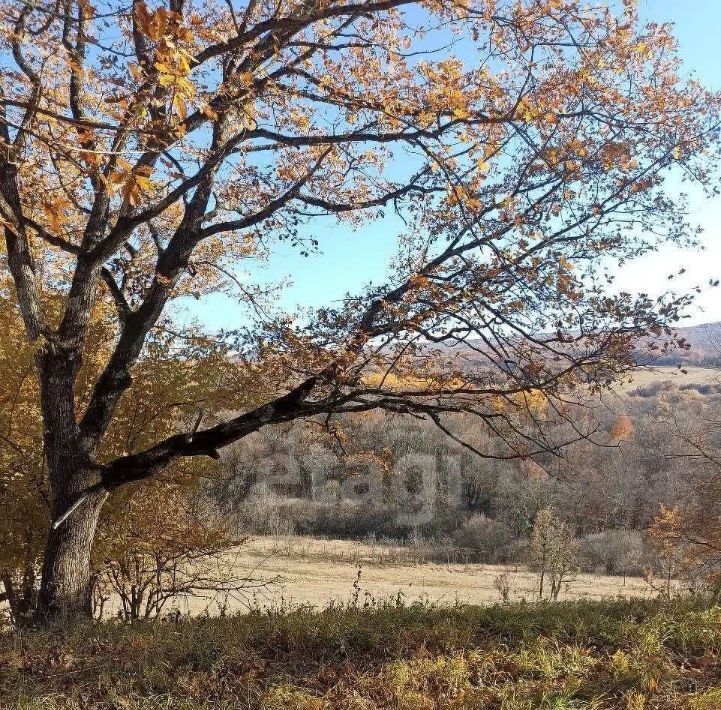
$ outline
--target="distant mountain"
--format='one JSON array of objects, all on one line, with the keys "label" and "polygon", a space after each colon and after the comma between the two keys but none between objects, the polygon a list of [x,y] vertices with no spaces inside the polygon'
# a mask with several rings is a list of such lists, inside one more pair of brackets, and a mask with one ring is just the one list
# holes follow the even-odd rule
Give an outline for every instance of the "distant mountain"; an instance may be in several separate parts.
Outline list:
[{"label": "distant mountain", "polygon": [[[690,345],[688,349],[682,347],[672,350],[661,356],[649,359],[649,354],[643,348],[639,348],[638,359],[640,365],[685,367],[692,366],[710,368],[721,368],[721,321],[711,323],[676,327],[673,331],[681,342]],[[489,352],[481,341],[477,339],[472,339],[463,344],[458,344],[452,348],[465,352],[470,362],[481,361],[485,359],[481,353]],[[431,348],[440,354],[448,353],[451,346],[442,344]],[[667,341],[668,337],[664,336],[658,340]]]},{"label": "distant mountain", "polygon": [[694,365],[706,367],[721,367],[721,321],[699,325],[679,327],[674,329],[680,338],[690,345],[689,349],[677,349],[655,360],[653,364],[664,365]]}]

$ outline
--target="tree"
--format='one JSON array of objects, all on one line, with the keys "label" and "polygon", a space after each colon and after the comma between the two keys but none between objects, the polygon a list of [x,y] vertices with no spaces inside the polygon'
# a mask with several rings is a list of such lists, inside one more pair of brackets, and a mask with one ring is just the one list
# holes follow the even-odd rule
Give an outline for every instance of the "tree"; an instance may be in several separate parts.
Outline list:
[{"label": "tree", "polygon": [[568,582],[578,570],[578,558],[580,545],[569,525],[558,518],[553,510],[546,508],[538,512],[535,520],[531,537],[529,553],[531,565],[539,571],[539,598],[543,598],[545,578],[550,582],[550,596],[551,600],[557,600],[564,582]]},{"label": "tree", "polygon": [[42,451],[42,428],[33,363],[33,350],[24,337],[20,317],[9,296],[9,283],[0,284],[0,376],[3,384],[0,406],[0,536],[0,581],[3,591],[0,600],[7,601],[12,622],[19,627],[31,623],[36,602],[38,563],[42,556],[43,544],[49,524],[46,481]]},{"label": "tree", "polygon": [[[655,302],[646,296],[607,295],[598,266],[638,255],[666,238],[683,244],[692,234],[682,204],[664,191],[664,177],[675,164],[690,179],[708,179],[702,158],[713,145],[718,98],[677,77],[673,40],[666,26],[640,27],[631,0],[618,9],[552,0],[286,0],[127,2],[66,0],[43,4],[4,0],[0,132],[0,210],[6,242],[6,264],[35,358],[53,524],[46,543],[39,604],[41,618],[88,616],[90,608],[90,553],[97,522],[109,491],[156,475],[181,457],[216,456],[219,449],[265,426],[302,417],[378,408],[428,417],[453,437],[450,414],[460,411],[480,417],[488,431],[508,442],[501,456],[525,458],[557,448],[543,431],[541,411],[558,407],[568,389],[601,386],[633,365],[630,344],[636,335],[662,332],[686,298]],[[122,402],[134,387],[134,374],[171,301],[183,295],[201,296],[235,284],[259,319],[248,326],[247,358],[264,356],[275,368],[265,382],[266,402],[211,426],[178,422],[176,432],[120,453],[105,446]],[[268,313],[256,290],[236,278],[237,260],[264,256],[282,239],[309,253],[317,242],[314,220],[330,215],[356,223],[378,216],[391,206],[408,223],[389,282],[347,298],[342,307],[295,320]],[[78,385],[92,350],[91,315],[97,305],[115,308],[115,328],[102,371],[80,398]],[[526,411],[536,426],[519,427],[518,412]],[[429,358],[429,342],[442,353]]]},{"label": "tree", "polygon": [[[115,494],[99,522],[99,540],[92,569],[98,599],[110,585],[127,605],[127,618],[134,618],[142,607],[144,616],[158,614],[170,599],[179,595],[221,595],[236,596],[252,582],[238,579],[229,566],[211,557],[239,544],[228,535],[218,515],[200,514],[198,496],[200,476],[210,474],[207,459],[186,459],[171,466],[155,480],[149,492],[131,487]],[[46,468],[42,452],[42,426],[32,347],[23,337],[20,315],[10,297],[0,300],[0,374],[4,387],[0,429],[0,503],[4,513],[0,522],[0,582],[4,590],[1,599],[8,602],[11,620],[17,627],[34,623],[43,546],[50,523]],[[117,411],[113,427],[104,443],[111,455],[170,432],[184,420],[196,420],[199,406],[205,408],[206,418],[217,413],[219,392],[225,405],[232,402],[236,391],[235,406],[248,402],[247,389],[259,391],[259,383],[249,388],[249,376],[206,339],[198,337],[178,343],[173,336],[154,336],[142,364],[136,369],[136,378],[146,384],[130,392]],[[84,384],[100,371],[109,322],[99,312],[94,313],[90,338],[96,347],[87,359],[85,376],[78,381],[81,399]],[[142,577],[142,595],[132,593],[135,580],[125,574],[132,560],[136,577]]]},{"label": "tree", "polygon": [[666,597],[671,595],[674,578],[679,579],[693,589],[709,589],[715,603],[721,595],[721,474],[721,419],[718,414],[721,402],[717,396],[690,398],[685,410],[679,407],[678,396],[663,399],[659,407],[669,442],[667,457],[685,469],[688,485],[676,499],[673,507],[662,506],[648,531],[653,550],[656,556],[655,572],[662,578],[663,585],[661,590]]},{"label": "tree", "polygon": [[649,539],[652,556],[652,562],[645,571],[645,578],[650,587],[656,591],[660,597],[667,600],[671,599],[676,589],[676,581],[685,575],[688,580],[689,565],[683,560],[688,550],[683,543],[683,538],[681,520],[677,510],[663,507],[649,530]]}]

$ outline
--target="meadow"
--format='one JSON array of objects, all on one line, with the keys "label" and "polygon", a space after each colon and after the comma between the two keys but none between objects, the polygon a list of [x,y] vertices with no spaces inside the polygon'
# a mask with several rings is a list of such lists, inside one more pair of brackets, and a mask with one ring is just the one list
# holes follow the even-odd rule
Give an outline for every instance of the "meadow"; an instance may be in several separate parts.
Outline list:
[{"label": "meadow", "polygon": [[[355,598],[371,601],[403,599],[405,603],[426,602],[443,605],[462,604],[488,605],[502,600],[495,583],[499,576],[507,572],[510,586],[509,599],[513,601],[532,601],[538,596],[538,574],[521,565],[476,564],[454,560],[443,563],[425,561],[434,552],[412,544],[387,544],[346,540],[328,540],[297,536],[268,536],[255,538],[226,556],[234,565],[233,573],[237,576],[245,575],[250,579],[248,595],[226,600],[225,609],[234,612],[252,608],[265,610],[283,604],[312,606],[320,609],[332,603],[348,604]],[[657,594],[643,578],[581,573],[574,576],[561,592],[561,599],[647,598]],[[178,600],[175,606],[182,614],[218,613],[220,599],[191,599]],[[257,582],[268,583],[258,588]]]},{"label": "meadow", "polygon": [[627,391],[660,383],[670,382],[679,386],[712,385],[719,383],[719,369],[715,367],[708,367],[684,363],[680,366],[661,365],[636,368],[626,382],[620,383],[619,390]]}]

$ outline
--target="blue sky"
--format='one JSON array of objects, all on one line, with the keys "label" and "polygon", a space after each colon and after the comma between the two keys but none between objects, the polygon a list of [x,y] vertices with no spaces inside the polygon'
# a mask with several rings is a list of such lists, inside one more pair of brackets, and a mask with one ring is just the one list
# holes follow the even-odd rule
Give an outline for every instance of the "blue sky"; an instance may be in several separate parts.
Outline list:
[{"label": "blue sky", "polygon": [[[704,249],[694,252],[668,247],[637,260],[622,270],[618,276],[618,285],[626,290],[659,293],[668,287],[667,275],[683,267],[686,271],[685,278],[675,282],[677,288],[707,285],[710,278],[721,279],[721,198],[708,199],[701,195],[691,195],[690,207],[693,217],[704,229],[702,240]],[[695,73],[710,89],[721,90],[721,0],[639,0],[639,6],[645,20],[674,23],[681,56],[688,71]],[[697,299],[696,306],[690,313],[689,323],[721,321],[721,288],[707,289]]]},{"label": "blue sky", "polygon": [[[292,284],[283,290],[278,305],[285,310],[331,304],[349,291],[357,291],[369,281],[381,282],[395,250],[395,236],[403,227],[397,218],[391,216],[355,231],[330,220],[317,225],[317,234],[321,239],[322,253],[305,258],[289,246],[275,252],[271,262],[262,269],[253,268],[252,279],[274,281],[292,274]],[[659,294],[668,288],[667,276],[683,267],[687,270],[684,279],[675,281],[675,287],[682,289],[708,284],[710,278],[721,278],[721,198],[710,200],[701,195],[692,195],[691,206],[694,219],[704,227],[703,244],[705,250],[696,252],[667,247],[627,265],[617,276],[617,287],[627,290]],[[710,88],[721,90],[721,0],[638,0],[643,20],[673,23],[680,46],[680,53],[687,71],[696,75]],[[227,297],[218,296],[187,304],[188,314],[197,318],[212,330],[236,327],[244,321],[242,309]],[[697,304],[690,314],[689,323],[721,321],[721,289],[708,289],[697,300]]]}]

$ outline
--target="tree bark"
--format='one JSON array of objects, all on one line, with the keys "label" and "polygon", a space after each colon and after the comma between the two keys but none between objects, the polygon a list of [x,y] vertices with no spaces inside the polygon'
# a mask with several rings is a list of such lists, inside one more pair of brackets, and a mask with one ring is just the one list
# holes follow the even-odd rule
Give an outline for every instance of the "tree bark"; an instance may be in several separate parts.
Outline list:
[{"label": "tree bark", "polygon": [[91,550],[99,517],[107,492],[99,486],[99,467],[93,463],[94,446],[80,436],[75,409],[74,384],[81,362],[78,343],[75,347],[65,348],[53,343],[38,354],[38,364],[44,432],[44,447],[51,493],[51,513],[54,523],[49,532],[46,546],[38,601],[37,622],[43,624],[92,619],[92,583],[90,561]]},{"label": "tree bark", "polygon": [[42,625],[58,621],[65,623],[92,620],[92,595],[91,550],[100,513],[107,494],[101,491],[94,491],[56,528],[51,528],[46,546],[38,604],[38,620]]}]

